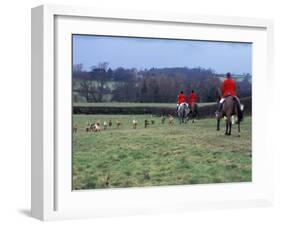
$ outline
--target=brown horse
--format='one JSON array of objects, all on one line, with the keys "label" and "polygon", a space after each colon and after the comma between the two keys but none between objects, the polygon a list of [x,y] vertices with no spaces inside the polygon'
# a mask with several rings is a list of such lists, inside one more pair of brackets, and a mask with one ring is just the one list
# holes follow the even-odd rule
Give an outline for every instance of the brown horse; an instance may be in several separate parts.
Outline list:
[{"label": "brown horse", "polygon": [[189,105],[190,111],[189,115],[191,116],[190,119],[191,117],[192,121],[193,124],[196,117],[198,120],[198,106],[197,104],[193,102],[193,103]]},{"label": "brown horse", "polygon": [[243,116],[243,112],[239,109],[239,105],[236,100],[233,96],[227,96],[223,104],[221,111],[216,113],[217,119],[217,130],[220,130],[220,119],[224,117],[226,117],[226,128],[225,135],[231,135],[232,123],[232,119],[231,121],[232,116],[236,115],[237,117],[238,132],[238,136],[240,136],[240,123],[242,120]]}]

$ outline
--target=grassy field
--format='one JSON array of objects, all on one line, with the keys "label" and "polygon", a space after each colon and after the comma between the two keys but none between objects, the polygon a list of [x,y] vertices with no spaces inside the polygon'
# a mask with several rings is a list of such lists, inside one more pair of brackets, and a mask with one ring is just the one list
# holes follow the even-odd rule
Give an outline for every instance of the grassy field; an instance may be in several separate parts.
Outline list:
[{"label": "grassy field", "polygon": [[[138,122],[137,130],[132,128],[132,124],[133,116],[127,115],[73,115],[73,123],[78,125],[78,132],[73,135],[73,189],[85,189],[146,186],[213,183],[230,182],[242,182],[251,181],[251,117],[246,117],[241,125],[241,137],[237,137],[237,126],[234,127],[232,136],[224,136],[224,123],[222,123],[222,131],[216,131],[216,123],[215,119],[204,119],[197,121],[193,124],[190,122],[180,125],[176,119],[173,126],[169,126],[166,119],[165,125],[161,124],[159,117],[154,117],[156,123],[148,128],[144,128],[144,119],[150,119],[150,115],[138,115],[134,117]],[[112,127],[97,133],[93,133],[85,132],[85,127],[88,122],[104,121],[111,119],[114,123]],[[115,124],[116,120],[122,121],[122,127],[117,129]]]}]

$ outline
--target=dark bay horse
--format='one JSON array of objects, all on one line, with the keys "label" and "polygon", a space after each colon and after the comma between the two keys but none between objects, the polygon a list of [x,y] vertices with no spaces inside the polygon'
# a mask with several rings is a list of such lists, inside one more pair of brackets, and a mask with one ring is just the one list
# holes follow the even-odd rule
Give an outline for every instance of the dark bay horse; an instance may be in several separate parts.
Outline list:
[{"label": "dark bay horse", "polygon": [[231,135],[232,123],[232,116],[236,115],[237,117],[238,132],[238,136],[240,136],[240,123],[242,120],[243,116],[243,112],[240,110],[239,109],[239,105],[236,100],[233,96],[226,96],[221,111],[216,113],[217,119],[217,130],[220,130],[220,122],[221,118],[226,117],[226,128],[225,135]]},{"label": "dark bay horse", "polygon": [[182,123],[186,123],[189,112],[190,111],[189,108],[186,103],[183,103],[179,105],[178,110],[178,116],[180,121],[180,125]]},{"label": "dark bay horse", "polygon": [[189,105],[190,112],[189,113],[189,114],[191,118],[193,123],[194,123],[195,118],[198,118],[198,106],[197,104],[193,102],[193,103]]}]

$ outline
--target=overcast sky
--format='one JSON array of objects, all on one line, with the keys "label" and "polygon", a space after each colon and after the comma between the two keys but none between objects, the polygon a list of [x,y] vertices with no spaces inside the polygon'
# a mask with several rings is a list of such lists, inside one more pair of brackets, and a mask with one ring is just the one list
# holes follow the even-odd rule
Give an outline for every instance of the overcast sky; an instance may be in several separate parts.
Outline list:
[{"label": "overcast sky", "polygon": [[112,37],[107,36],[73,35],[73,64],[77,64],[82,63],[84,70],[90,70],[91,66],[95,66],[101,62],[108,62],[110,67],[114,69],[118,67],[143,69],[170,67],[187,67],[191,68],[195,67],[210,68],[214,70],[218,73],[223,73],[230,72],[234,74],[251,73],[252,67],[252,45],[248,43],[215,42],[205,41],[177,40],[160,39],[138,38]]}]

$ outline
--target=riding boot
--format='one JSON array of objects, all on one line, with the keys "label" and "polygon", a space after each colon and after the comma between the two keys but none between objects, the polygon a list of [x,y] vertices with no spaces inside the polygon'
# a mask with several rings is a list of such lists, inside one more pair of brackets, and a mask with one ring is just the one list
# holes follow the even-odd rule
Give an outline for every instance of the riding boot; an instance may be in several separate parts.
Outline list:
[{"label": "riding boot", "polygon": [[236,96],[234,96],[234,98],[236,101],[238,105],[240,110],[243,111],[243,106],[240,101],[240,99]]}]

